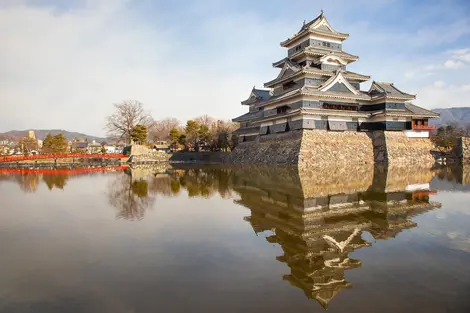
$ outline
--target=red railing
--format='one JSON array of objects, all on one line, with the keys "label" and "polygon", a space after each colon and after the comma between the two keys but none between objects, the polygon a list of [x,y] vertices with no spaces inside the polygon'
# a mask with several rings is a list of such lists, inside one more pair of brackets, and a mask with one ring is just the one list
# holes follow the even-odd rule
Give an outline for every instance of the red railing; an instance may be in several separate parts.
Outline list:
[{"label": "red railing", "polygon": [[426,125],[412,125],[412,129],[415,130],[435,130],[436,128],[436,126]]},{"label": "red railing", "polygon": [[70,153],[68,154],[42,154],[27,156],[14,156],[0,157],[0,162],[14,162],[34,160],[45,159],[71,158],[89,158],[112,159],[125,158],[128,156],[121,154],[97,154],[75,153]]},{"label": "red railing", "polygon": [[127,164],[122,166],[107,167],[97,168],[88,168],[66,169],[22,169],[0,168],[0,173],[26,174],[46,174],[44,175],[62,174],[73,175],[80,174],[98,172],[120,171],[128,169]]}]

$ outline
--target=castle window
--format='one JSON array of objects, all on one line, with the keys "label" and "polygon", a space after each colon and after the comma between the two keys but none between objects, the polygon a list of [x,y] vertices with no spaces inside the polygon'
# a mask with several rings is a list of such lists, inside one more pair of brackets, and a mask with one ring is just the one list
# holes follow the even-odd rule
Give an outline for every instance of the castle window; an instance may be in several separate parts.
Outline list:
[{"label": "castle window", "polygon": [[296,85],[294,81],[290,81],[286,83],[283,86],[283,90],[286,90],[295,86]]},{"label": "castle window", "polygon": [[281,106],[276,108],[277,110],[277,114],[281,114],[286,113],[289,108],[289,106],[285,105],[283,106]]}]

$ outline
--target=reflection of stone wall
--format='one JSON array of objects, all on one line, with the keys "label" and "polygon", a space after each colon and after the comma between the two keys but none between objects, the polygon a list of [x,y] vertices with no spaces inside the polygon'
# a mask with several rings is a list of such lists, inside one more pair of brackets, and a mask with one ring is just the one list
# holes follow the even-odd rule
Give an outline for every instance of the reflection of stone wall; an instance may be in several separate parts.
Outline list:
[{"label": "reflection of stone wall", "polygon": [[301,169],[299,173],[304,193],[307,198],[314,196],[324,196],[330,194],[341,194],[339,193],[349,194],[366,190],[372,184],[374,173],[374,167],[372,163],[366,164],[352,164],[347,166],[336,164],[322,168],[313,168],[315,167]]},{"label": "reflection of stone wall", "polygon": [[405,190],[407,186],[430,183],[435,173],[429,168],[413,166],[399,165],[363,164],[359,165],[342,166],[338,165],[326,167],[322,169],[301,169],[295,166],[252,166],[232,169],[237,185],[243,184],[251,188],[259,188],[299,198],[321,197],[339,194],[351,194],[371,190],[379,192],[392,192]]},{"label": "reflection of stone wall", "polygon": [[435,162],[430,152],[433,146],[429,138],[408,138],[403,132],[385,131],[363,132],[337,132],[322,130],[300,130],[277,134],[271,134],[263,136],[254,141],[240,143],[232,153],[230,160],[237,164],[274,164],[297,165],[301,168],[314,168],[321,169],[328,166],[347,165],[358,165],[366,163],[374,163],[418,164],[429,166]]},{"label": "reflection of stone wall", "polygon": [[375,189],[380,189],[381,192],[392,192],[404,190],[407,186],[428,183],[432,180],[434,174],[430,167],[406,165],[402,164],[392,164],[385,165],[377,164],[374,168],[374,182],[372,187]]},{"label": "reflection of stone wall", "polygon": [[374,169],[373,164],[363,164],[352,166],[331,166],[320,169],[300,169],[294,166],[277,167],[257,166],[238,168],[234,168],[234,176],[238,179],[243,179],[252,186],[261,186],[274,192],[279,192],[296,197],[303,198],[318,197],[333,194],[350,194],[367,190],[373,181],[374,173]]},{"label": "reflection of stone wall", "polygon": [[164,164],[160,165],[142,166],[133,167],[129,169],[132,179],[132,181],[145,179],[147,178],[156,176],[156,174],[160,173],[164,173],[168,168],[172,168],[167,164]]}]

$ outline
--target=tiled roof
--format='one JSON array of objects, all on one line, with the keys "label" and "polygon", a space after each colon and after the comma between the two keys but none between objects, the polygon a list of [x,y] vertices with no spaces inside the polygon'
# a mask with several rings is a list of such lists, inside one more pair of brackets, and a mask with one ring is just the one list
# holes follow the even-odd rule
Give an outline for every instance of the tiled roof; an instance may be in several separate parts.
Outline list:
[{"label": "tiled roof", "polygon": [[241,122],[246,121],[259,117],[262,113],[262,111],[258,111],[254,112],[249,112],[242,115],[233,119],[232,120],[232,121],[237,122]]},{"label": "tiled roof", "polygon": [[254,89],[253,88],[253,93],[263,101],[267,101],[271,97],[270,92],[270,90]]},{"label": "tiled roof", "polygon": [[322,11],[322,13],[311,21],[307,23],[304,22],[304,23],[299,31],[300,32],[307,29],[313,24],[318,21],[322,18],[324,17],[324,13]]},{"label": "tiled roof", "polygon": [[270,99],[271,97],[270,90],[257,89],[253,87],[249,98],[241,102],[243,105],[256,104],[254,103],[264,102]]},{"label": "tiled roof", "polygon": [[[305,67],[300,71],[295,72],[290,75],[275,79],[265,83],[265,87],[271,87],[275,84],[292,78],[297,76],[300,74],[316,74],[324,76],[334,76],[337,74],[333,71],[323,70],[311,67]],[[343,75],[347,78],[352,80],[365,81],[369,80],[371,76],[364,75],[357,73],[349,71],[343,71]]]},{"label": "tiled roof", "polygon": [[393,97],[406,98],[413,99],[416,97],[415,96],[404,92],[400,90],[393,85],[393,83],[385,82],[378,82],[374,81],[371,86],[369,93],[373,96],[377,95],[380,96]]},{"label": "tiled roof", "polygon": [[405,107],[407,111],[411,112],[412,114],[429,116],[433,116],[437,117],[441,116],[439,114],[423,108],[410,103],[405,103]]},{"label": "tiled roof", "polygon": [[[344,40],[344,39],[348,38],[348,34],[338,32],[334,30],[322,12],[320,15],[308,23],[304,23],[299,31],[290,38],[282,42],[281,41],[281,46],[286,46],[297,38],[306,34],[310,33],[322,35],[340,39]],[[322,25],[318,26],[315,25],[322,23]]]},{"label": "tiled roof", "polygon": [[346,92],[330,91],[331,90],[325,91],[321,91],[317,88],[313,87],[303,87],[302,90],[302,94],[312,95],[327,96],[334,98],[344,98],[353,99],[370,100],[370,96],[366,94],[359,92],[357,95],[353,93]]},{"label": "tiled roof", "polygon": [[305,54],[320,56],[332,55],[340,57],[346,60],[354,61],[359,59],[359,57],[342,51],[312,47],[313,46],[309,46],[304,49],[290,56],[292,58]]}]

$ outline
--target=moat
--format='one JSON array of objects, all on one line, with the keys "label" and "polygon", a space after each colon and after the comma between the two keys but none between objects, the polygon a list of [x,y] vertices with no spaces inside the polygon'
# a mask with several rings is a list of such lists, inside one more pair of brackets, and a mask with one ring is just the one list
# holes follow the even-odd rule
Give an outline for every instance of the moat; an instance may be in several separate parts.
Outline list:
[{"label": "moat", "polygon": [[311,171],[279,167],[231,167],[184,165],[133,168],[117,167],[104,170],[20,170],[0,169],[0,264],[0,312],[324,312],[326,308],[330,312],[470,312],[470,168],[398,168],[366,164],[362,166]]}]

